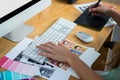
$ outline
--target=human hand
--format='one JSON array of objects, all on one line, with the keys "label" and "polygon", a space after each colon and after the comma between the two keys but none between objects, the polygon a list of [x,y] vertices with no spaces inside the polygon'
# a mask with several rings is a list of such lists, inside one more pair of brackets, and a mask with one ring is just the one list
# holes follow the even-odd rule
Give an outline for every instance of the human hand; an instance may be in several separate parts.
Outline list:
[{"label": "human hand", "polygon": [[70,52],[69,49],[68,49],[62,44],[58,43],[58,45],[54,44],[50,42],[43,44],[39,46],[36,47],[43,50],[46,52],[41,52],[40,55],[43,56],[48,57],[54,60],[62,62],[68,63],[68,60],[74,56],[76,56],[76,55]]},{"label": "human hand", "polygon": [[100,12],[100,14],[104,14],[108,16],[109,11],[111,8],[109,6],[100,4],[96,7],[93,7],[96,5],[94,4],[89,7],[89,12],[92,12],[92,15],[98,15]]}]

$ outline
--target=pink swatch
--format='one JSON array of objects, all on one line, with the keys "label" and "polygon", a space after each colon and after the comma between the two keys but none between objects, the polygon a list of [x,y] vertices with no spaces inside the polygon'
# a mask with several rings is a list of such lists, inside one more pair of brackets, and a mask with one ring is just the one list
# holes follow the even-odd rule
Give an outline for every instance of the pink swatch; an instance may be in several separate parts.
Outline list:
[{"label": "pink swatch", "polygon": [[0,58],[0,66],[1,66],[10,58],[8,58],[4,56],[1,60]]},{"label": "pink swatch", "polygon": [[2,67],[6,69],[8,69],[14,62],[15,61],[9,59],[5,62],[7,63],[2,66]]},{"label": "pink swatch", "polygon": [[8,58],[5,56],[4,57],[0,59],[0,66],[5,69],[16,72],[27,75],[32,76],[34,76],[36,73],[37,72],[39,71],[39,67],[34,66],[26,64],[12,60]]},{"label": "pink swatch", "polygon": [[14,62],[8,69],[13,71],[18,67],[20,63],[15,61]]}]

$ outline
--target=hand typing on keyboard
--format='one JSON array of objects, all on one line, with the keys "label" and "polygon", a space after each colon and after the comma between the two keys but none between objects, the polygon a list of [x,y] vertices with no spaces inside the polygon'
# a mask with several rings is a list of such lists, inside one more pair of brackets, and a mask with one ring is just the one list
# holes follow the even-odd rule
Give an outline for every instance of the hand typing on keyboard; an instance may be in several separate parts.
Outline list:
[{"label": "hand typing on keyboard", "polygon": [[[92,71],[92,69],[90,69],[90,67],[88,67],[88,65],[86,65],[86,61],[85,61],[85,58],[88,58],[90,61],[88,61],[90,63],[92,59],[93,60],[93,58],[92,57],[90,57],[90,55],[89,55],[89,58],[87,57],[88,55],[84,56],[84,59],[81,59],[75,54],[74,53],[70,52],[70,50],[62,44],[59,43],[57,46],[56,44],[49,42],[49,43],[42,44],[40,46],[38,46],[38,48],[43,50],[47,52],[40,52],[40,55],[45,56],[52,59],[53,60],[60,62],[68,64],[72,69],[69,68],[68,70],[65,70],[72,73],[71,70],[73,69],[78,76],[76,76],[79,79],[79,78],[84,80],[98,80],[99,79],[99,80],[103,80],[103,78],[93,71]],[[88,73],[90,76],[86,77],[86,73]],[[92,56],[94,56],[94,54]],[[69,70],[70,69],[70,71]],[[84,63],[85,62],[85,63]],[[65,66],[65,65],[64,65]],[[92,77],[91,77],[92,76]]]},{"label": "hand typing on keyboard", "polygon": [[[55,44],[51,42],[47,42],[49,43],[42,44],[39,46],[38,47],[38,48],[43,50],[47,52],[42,52],[38,53],[42,56],[45,56],[57,61],[62,62],[68,63],[67,62],[67,57],[71,56],[72,55],[77,56],[75,57],[79,57],[74,54],[71,54],[70,50],[63,45],[64,44],[58,43],[58,45]],[[63,56],[64,56],[64,57],[63,58]]]},{"label": "hand typing on keyboard", "polygon": [[73,29],[76,25],[76,24],[72,22],[62,18],[60,18],[60,19],[56,21],[53,25],[40,36],[34,39],[30,45],[24,50],[22,54],[24,55],[22,56],[25,56],[41,64],[43,64],[45,62],[46,58],[46,57],[38,55],[40,54],[38,53],[42,52],[44,51],[37,48],[35,47],[41,44],[43,44],[47,42],[51,42],[57,44],[59,42],[63,41],[67,36]]}]

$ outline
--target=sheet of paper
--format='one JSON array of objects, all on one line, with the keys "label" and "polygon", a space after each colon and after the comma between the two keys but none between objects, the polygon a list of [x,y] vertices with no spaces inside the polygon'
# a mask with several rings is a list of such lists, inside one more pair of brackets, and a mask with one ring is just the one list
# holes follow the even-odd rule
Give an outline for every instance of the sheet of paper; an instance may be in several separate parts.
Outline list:
[{"label": "sheet of paper", "polygon": [[18,56],[21,52],[21,51],[25,50],[25,49],[32,41],[32,39],[28,38],[24,38],[22,41],[17,44],[17,46],[16,46],[8,52],[5,56],[13,60],[14,58],[15,60],[16,56]]},{"label": "sheet of paper", "polygon": [[88,50],[84,52],[84,54],[79,57],[82,61],[86,63],[90,68],[92,65],[95,61],[100,55],[98,52],[96,52],[94,48],[88,48]]},{"label": "sheet of paper", "polygon": [[[9,64],[7,65],[1,67],[11,70],[11,69],[14,70],[14,68],[15,67],[9,68],[8,67],[8,65],[10,65],[11,62],[11,64],[14,63],[14,65],[18,66],[19,65],[18,69],[15,69],[15,71],[20,72],[18,73],[26,74],[31,76],[38,75],[46,79],[55,80],[59,80],[57,79],[59,78],[55,77],[56,76],[60,77],[59,79],[61,79],[61,76],[64,78],[61,80],[67,80],[70,76],[71,75],[75,76],[75,77],[79,78],[75,72],[69,67],[66,67],[66,70],[64,66],[64,68],[61,68],[53,64],[48,61],[49,62],[45,62],[45,64],[39,64],[34,61],[31,60],[24,56],[22,56],[21,52],[22,54],[22,52],[26,47],[27,46],[32,42],[32,39],[26,38],[24,39],[16,46],[4,56],[9,57],[7,58],[11,59],[10,61],[9,59]],[[74,50],[76,51],[72,53],[77,53],[79,58],[85,62],[90,68],[91,66],[96,59],[97,59],[99,55],[100,54],[96,52],[94,48],[89,47],[74,43],[70,41],[69,42],[74,45],[70,46],[72,45],[66,45],[66,47],[71,48],[72,48],[72,52]],[[80,50],[78,50],[74,47],[78,46],[81,47]],[[23,67],[24,65],[24,69],[22,70],[21,71],[21,67]],[[44,76],[43,73],[45,72],[48,72],[46,73],[45,74]],[[15,63],[12,61],[11,60],[14,60],[15,62]],[[78,53],[80,51],[81,54]]]},{"label": "sheet of paper", "polygon": [[89,3],[81,4],[77,4],[73,5],[78,11],[83,12],[91,5],[97,3],[95,2],[91,2]]},{"label": "sheet of paper", "polygon": [[[94,48],[89,47],[79,58],[86,64],[91,68],[92,65],[99,56],[100,54],[97,52],[96,52]],[[72,74],[70,75],[76,76],[74,77],[79,78],[77,74],[76,74],[72,68],[70,68],[66,71]]]},{"label": "sheet of paper", "polygon": [[[69,80],[69,78],[71,74],[72,73],[70,73],[59,68],[58,68],[54,74],[53,74],[49,80]],[[63,75],[64,75],[64,76],[63,77]]]}]

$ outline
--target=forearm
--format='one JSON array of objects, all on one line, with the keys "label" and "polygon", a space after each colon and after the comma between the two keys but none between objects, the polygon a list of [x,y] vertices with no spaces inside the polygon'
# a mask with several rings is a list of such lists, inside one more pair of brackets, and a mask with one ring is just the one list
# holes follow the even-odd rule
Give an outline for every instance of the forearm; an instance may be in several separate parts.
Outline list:
[{"label": "forearm", "polygon": [[120,25],[120,13],[112,9],[110,9],[107,13],[107,15],[111,16],[117,23],[118,24]]},{"label": "forearm", "polygon": [[85,80],[102,80],[104,79],[97,74],[84,63],[78,58],[74,57],[71,58],[71,60],[70,58],[68,62],[72,69],[77,73],[80,78],[80,79]]}]

